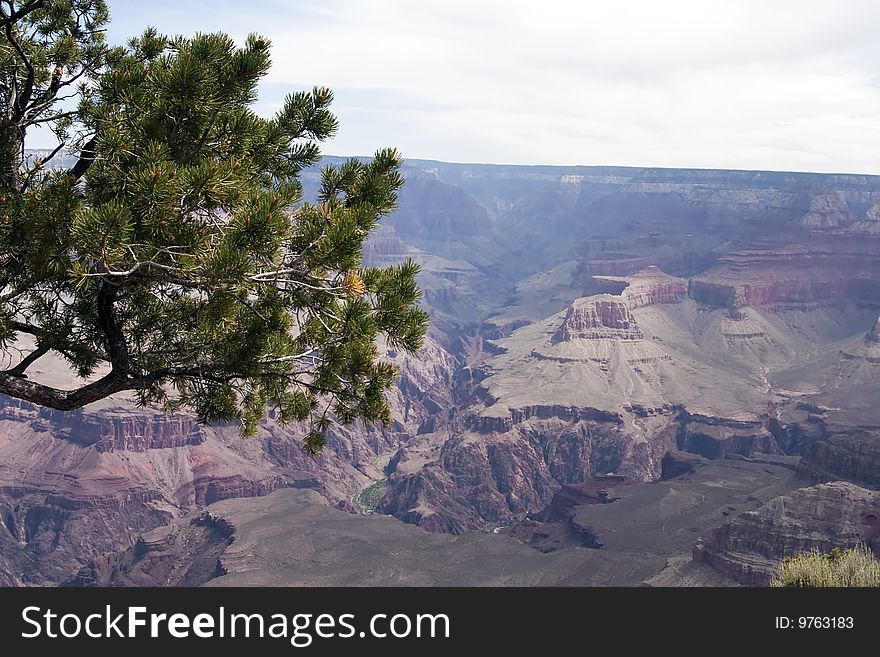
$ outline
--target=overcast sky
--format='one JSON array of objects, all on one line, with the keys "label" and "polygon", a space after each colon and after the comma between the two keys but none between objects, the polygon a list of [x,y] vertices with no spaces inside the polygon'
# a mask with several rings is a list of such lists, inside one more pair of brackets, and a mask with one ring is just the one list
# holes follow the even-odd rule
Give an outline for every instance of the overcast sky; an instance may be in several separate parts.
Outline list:
[{"label": "overcast sky", "polygon": [[258,111],[271,114],[287,92],[320,84],[333,88],[341,129],[323,152],[341,155],[369,154],[385,145],[395,145],[408,157],[451,161],[533,164],[596,164],[880,173],[880,3],[876,0],[693,0],[529,0],[320,0],[151,1],[109,0],[113,18],[110,39],[118,43],[150,23],[166,33],[224,30],[240,40],[252,30],[272,38],[274,68],[262,88]]}]

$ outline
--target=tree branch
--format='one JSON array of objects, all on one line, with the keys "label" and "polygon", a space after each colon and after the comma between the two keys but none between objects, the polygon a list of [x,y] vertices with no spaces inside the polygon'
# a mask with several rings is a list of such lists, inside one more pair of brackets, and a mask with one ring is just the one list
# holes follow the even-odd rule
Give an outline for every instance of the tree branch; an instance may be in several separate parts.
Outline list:
[{"label": "tree branch", "polygon": [[13,47],[26,69],[27,73],[23,88],[17,96],[14,109],[12,113],[12,120],[17,122],[24,116],[27,105],[30,101],[35,80],[36,73],[33,64],[17,40],[14,35],[13,28],[14,23],[10,21],[4,24],[5,35],[8,41]]},{"label": "tree branch", "polygon": [[30,365],[48,352],[51,348],[46,344],[39,344],[37,348],[20,361],[15,367],[5,371],[6,374],[19,377],[26,378],[25,373],[26,370]]},{"label": "tree branch", "polygon": [[61,390],[25,379],[5,372],[0,372],[0,393],[54,409],[64,411],[74,410],[118,392],[132,388],[132,381],[113,372],[92,383],[74,390]]},{"label": "tree branch", "polygon": [[97,312],[98,326],[104,335],[108,357],[112,368],[111,373],[123,378],[127,378],[130,371],[130,359],[126,340],[122,330],[122,324],[116,316],[114,306],[115,301],[119,291],[119,286],[105,281],[99,290],[97,297]]},{"label": "tree branch", "polygon": [[9,324],[13,331],[24,333],[36,336],[42,335],[39,327],[23,322],[12,320]]},{"label": "tree branch", "polygon": [[[182,378],[194,378],[221,383],[229,383],[237,379],[252,378],[254,374],[230,374],[216,375],[211,373],[211,367],[192,366],[160,368],[142,376],[132,377],[121,374],[115,370],[94,382],[73,390],[64,390],[31,381],[10,371],[0,372],[0,393],[32,403],[62,411],[74,410],[105,398],[110,395],[128,390],[143,390],[165,379]],[[296,384],[318,393],[334,395],[340,391],[322,387],[302,380],[296,380]],[[278,377],[290,377],[283,373],[262,373],[255,376]]]},{"label": "tree branch", "polygon": [[78,180],[83,176],[94,161],[96,157],[96,137],[92,136],[83,146],[80,153],[80,158],[74,166],[67,171],[67,175],[73,176],[74,180]]},{"label": "tree branch", "polygon": [[14,24],[34,11],[43,7],[45,3],[45,0],[33,0],[26,3],[17,10],[7,15],[5,9],[0,8],[0,27],[5,28],[9,25]]}]

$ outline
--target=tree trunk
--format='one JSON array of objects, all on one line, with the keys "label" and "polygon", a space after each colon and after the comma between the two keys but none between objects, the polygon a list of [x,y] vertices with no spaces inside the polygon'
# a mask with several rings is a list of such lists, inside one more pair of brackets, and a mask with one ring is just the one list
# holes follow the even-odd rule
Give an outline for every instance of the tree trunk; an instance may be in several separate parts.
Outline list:
[{"label": "tree trunk", "polygon": [[20,189],[23,140],[19,126],[7,119],[2,119],[0,123],[0,189],[3,195],[8,194]]}]

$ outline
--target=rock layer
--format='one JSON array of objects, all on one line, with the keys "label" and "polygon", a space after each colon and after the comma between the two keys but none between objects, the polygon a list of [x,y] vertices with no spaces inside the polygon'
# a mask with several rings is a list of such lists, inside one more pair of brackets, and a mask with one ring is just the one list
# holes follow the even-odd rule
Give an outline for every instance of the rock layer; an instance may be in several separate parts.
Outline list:
[{"label": "rock layer", "polygon": [[842,482],[834,482],[797,490],[774,499],[757,510],[743,513],[730,522],[705,533],[694,547],[693,559],[704,563],[743,584],[766,587],[776,574],[782,558],[816,550],[827,552],[836,547],[849,548],[864,542],[880,555],[880,493]]},{"label": "rock layer", "polygon": [[[254,441],[239,441],[235,427],[196,428],[126,407],[58,418],[11,404],[0,406],[0,580],[10,583],[54,583],[98,552],[129,546],[135,535],[225,496],[263,495],[278,486],[313,487],[338,506],[355,511],[360,490],[386,477],[380,509],[434,531],[462,532],[515,521],[549,503],[558,488],[616,472],[635,484],[661,478],[663,455],[678,445],[716,458],[712,465],[780,459],[778,452],[809,455],[802,469],[872,481],[869,452],[828,437],[875,423],[879,356],[875,319],[880,308],[880,178],[869,176],[607,167],[518,167],[409,161],[398,211],[386,219],[364,249],[364,266],[384,266],[412,257],[423,266],[419,281],[435,332],[419,358],[387,353],[405,375],[389,398],[397,421],[388,431],[340,430],[330,435],[325,456],[313,461],[299,451],[300,430],[282,427],[269,418]],[[312,169],[302,173],[307,198],[314,197],[320,174]],[[697,521],[688,519],[678,532],[689,539]],[[615,520],[617,505],[592,505]],[[791,411],[803,403],[819,410]]]},{"label": "rock layer", "polygon": [[237,426],[200,427],[190,415],[171,416],[135,407],[123,398],[110,408],[64,414],[4,398],[0,413],[0,585],[50,585],[70,577],[88,558],[129,546],[137,536],[188,512],[225,499],[262,496],[284,487],[314,488],[341,507],[351,508],[350,497],[382,474],[376,459],[429,426],[442,426],[455,363],[450,355],[432,339],[427,340],[423,359],[390,351],[385,354],[403,372],[397,389],[388,396],[398,422],[387,431],[367,430],[354,425],[330,430],[326,451],[317,459],[306,456],[300,449],[305,427],[280,425],[270,416],[259,428],[255,439],[242,440]]},{"label": "rock layer", "polygon": [[837,233],[825,235],[800,243],[775,243],[768,240],[757,248],[732,252],[722,257],[715,266],[691,280],[689,294],[698,302],[717,307],[728,307],[732,303],[754,307],[777,305],[792,307],[804,307],[810,304],[830,304],[848,301],[876,304],[880,301],[880,238]]},{"label": "rock layer", "polygon": [[567,342],[578,339],[596,340],[602,339],[638,340],[643,337],[628,307],[623,301],[609,296],[602,295],[590,297],[576,301],[569,310],[563,323],[551,339],[552,343]]},{"label": "rock layer", "polygon": [[474,430],[436,440],[432,449],[425,449],[417,443],[405,446],[389,465],[389,490],[379,505],[380,510],[431,531],[461,533],[492,525],[506,525],[548,505],[560,485],[583,482],[615,472],[636,481],[648,481],[660,477],[663,455],[675,444],[676,426],[666,414],[644,419],[645,434],[635,435],[626,429],[622,418],[605,412],[557,407],[536,407],[525,411],[512,412],[508,418],[475,417]]},{"label": "rock layer", "polygon": [[834,433],[825,439],[814,442],[806,451],[800,463],[799,472],[804,478],[814,482],[823,482],[836,479],[843,479],[868,488],[880,489],[880,436],[877,432],[865,430],[855,430],[848,433]]}]

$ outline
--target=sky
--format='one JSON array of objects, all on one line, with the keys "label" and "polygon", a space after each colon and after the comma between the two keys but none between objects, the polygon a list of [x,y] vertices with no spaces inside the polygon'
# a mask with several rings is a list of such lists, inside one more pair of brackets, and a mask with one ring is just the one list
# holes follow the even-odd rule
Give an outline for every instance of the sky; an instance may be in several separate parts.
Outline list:
[{"label": "sky", "polygon": [[369,155],[382,146],[397,146],[406,157],[448,161],[523,164],[665,166],[868,173],[880,173],[880,3],[875,0],[662,0],[580,0],[322,0],[318,2],[287,0],[173,0],[109,0],[112,18],[110,42],[121,43],[150,24],[171,35],[224,30],[240,42],[252,31],[272,39],[273,67],[261,87],[257,111],[270,116],[288,92],[320,85],[333,88],[340,131],[322,150],[333,155]]}]

